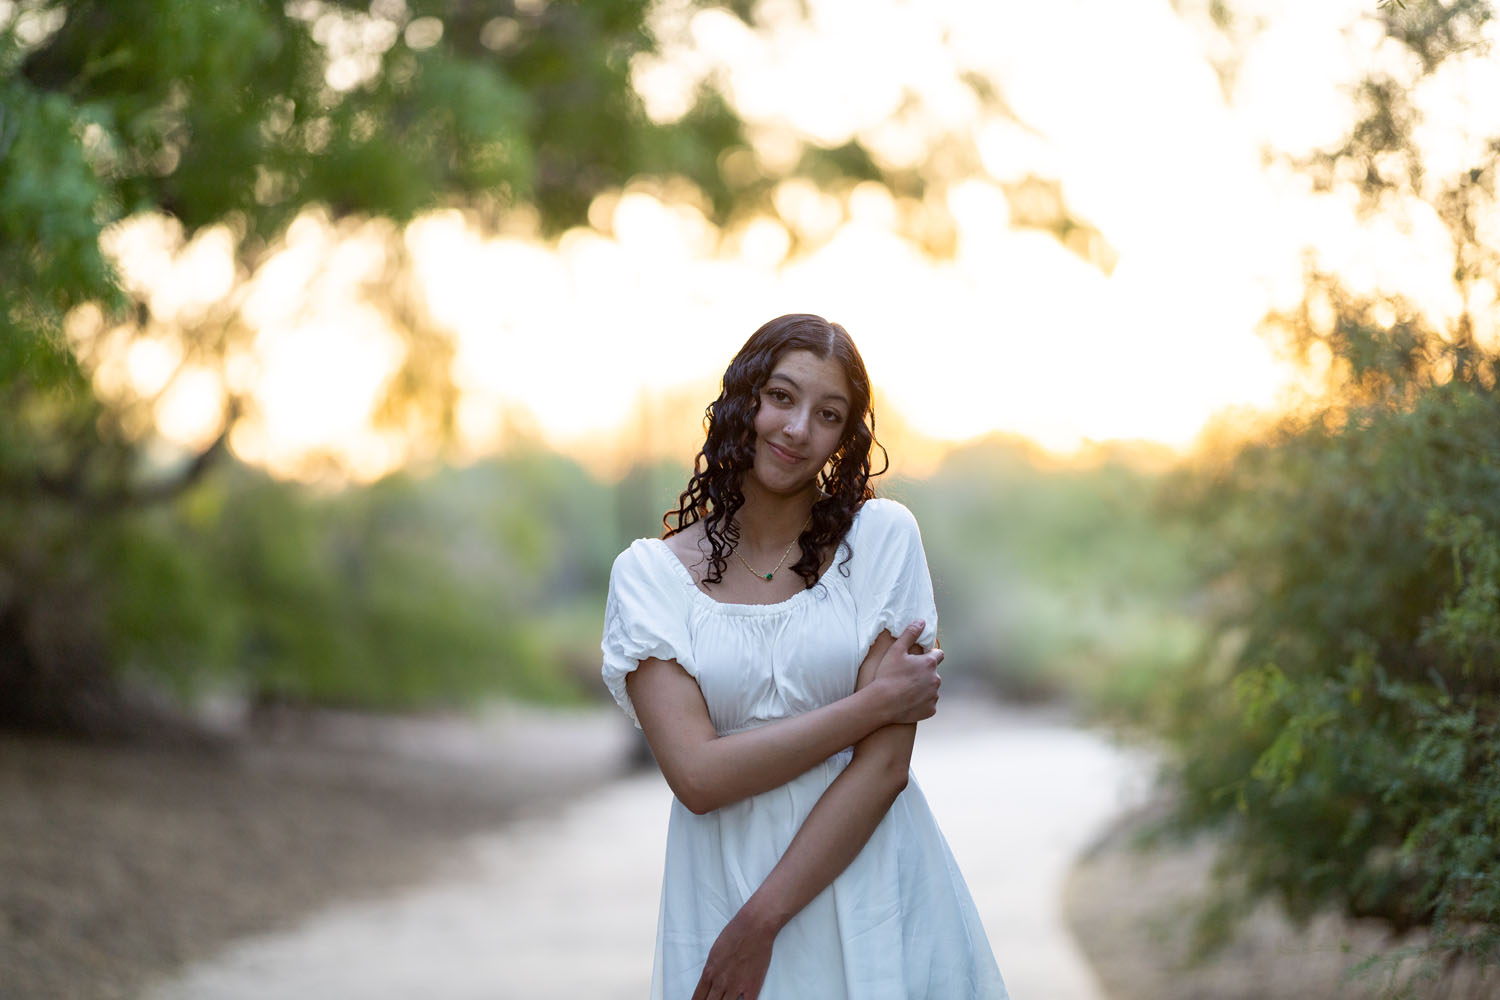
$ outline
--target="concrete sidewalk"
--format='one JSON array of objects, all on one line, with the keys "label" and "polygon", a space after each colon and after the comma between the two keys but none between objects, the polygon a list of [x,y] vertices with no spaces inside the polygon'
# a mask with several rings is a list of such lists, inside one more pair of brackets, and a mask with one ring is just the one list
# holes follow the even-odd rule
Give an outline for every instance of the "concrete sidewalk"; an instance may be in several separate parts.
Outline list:
[{"label": "concrete sidewalk", "polygon": [[[648,994],[669,794],[658,774],[620,780],[551,814],[519,820],[456,851],[444,877],[391,898],[340,903],[284,933],[249,939],[146,994],[153,1000],[284,1000],[323,997],[459,1000],[543,1000],[581,997],[638,1000]],[[1061,890],[1072,861],[1111,817],[1145,792],[1149,762],[1066,722],[1024,711],[949,699],[937,719],[922,726],[913,767],[975,897],[999,963],[1015,1000],[1102,1000],[1098,985],[1062,922]]]}]

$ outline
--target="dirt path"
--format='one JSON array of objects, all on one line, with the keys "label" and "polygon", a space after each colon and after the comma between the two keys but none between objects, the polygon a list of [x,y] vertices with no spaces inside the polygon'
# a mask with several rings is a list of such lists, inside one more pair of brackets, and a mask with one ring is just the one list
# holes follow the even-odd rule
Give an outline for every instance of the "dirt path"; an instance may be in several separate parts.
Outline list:
[{"label": "dirt path", "polygon": [[[561,810],[511,823],[499,831],[472,838],[448,853],[442,872],[422,885],[382,897],[337,903],[284,931],[250,937],[149,991],[150,1000],[272,1000],[318,996],[356,996],[370,1000],[419,996],[448,1000],[542,1000],[583,996],[639,1000],[649,981],[669,792],[656,774],[616,781]],[[967,878],[1016,1000],[1098,1000],[1099,988],[1062,922],[1061,891],[1073,859],[1111,816],[1139,796],[1144,784],[1144,762],[1061,720],[950,698],[936,723],[924,725],[913,767]]]},{"label": "dirt path", "polygon": [[328,715],[288,722],[279,731],[215,752],[89,746],[55,740],[0,737],[0,995],[8,999],[127,1000],[162,975],[218,953],[233,941],[286,928],[342,899],[379,899],[437,874],[452,842],[503,824],[538,804],[555,803],[618,772],[630,738],[611,709],[567,712],[498,708],[480,717],[385,719]]},{"label": "dirt path", "polygon": [[1145,798],[1155,766],[1146,755],[1126,750],[1058,716],[981,704],[947,711],[943,726],[919,737],[914,769],[971,888],[1013,1000],[1103,1000],[1106,996],[1067,925],[1062,904],[1064,889],[1073,863],[1114,817]]}]

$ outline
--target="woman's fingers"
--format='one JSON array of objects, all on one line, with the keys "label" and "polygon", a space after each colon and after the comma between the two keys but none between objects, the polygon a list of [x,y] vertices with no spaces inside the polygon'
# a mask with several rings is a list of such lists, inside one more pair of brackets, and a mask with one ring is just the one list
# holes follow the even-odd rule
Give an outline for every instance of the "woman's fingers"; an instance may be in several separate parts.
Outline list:
[{"label": "woman's fingers", "polygon": [[882,664],[899,662],[902,658],[917,655],[912,649],[925,627],[925,621],[918,620],[911,623],[898,635],[882,657]]},{"label": "woman's fingers", "polygon": [[897,639],[895,646],[900,653],[907,653],[920,636],[926,625],[925,621],[920,619],[909,624]]},{"label": "woman's fingers", "polygon": [[758,995],[762,980],[757,980],[754,976],[750,976],[744,985],[737,984],[731,977],[728,985],[719,981],[706,970],[697,988],[692,996],[692,1000],[751,1000]]},{"label": "woman's fingers", "polygon": [[769,963],[774,932],[758,928],[753,921],[743,916],[743,910],[725,926],[710,950],[692,1000],[738,1000],[742,995],[745,1000],[757,1000]]},{"label": "woman's fingers", "polygon": [[936,669],[944,657],[943,649],[935,647],[923,658],[930,672],[931,686],[930,698],[924,707],[924,718],[930,718],[936,714],[937,706],[942,679]]},{"label": "woman's fingers", "polygon": [[888,687],[895,697],[893,722],[914,723],[935,715],[940,681],[936,669],[946,655],[938,646],[926,651],[915,645],[926,627],[926,621],[920,619],[909,624],[887,649],[876,669],[877,680]]}]

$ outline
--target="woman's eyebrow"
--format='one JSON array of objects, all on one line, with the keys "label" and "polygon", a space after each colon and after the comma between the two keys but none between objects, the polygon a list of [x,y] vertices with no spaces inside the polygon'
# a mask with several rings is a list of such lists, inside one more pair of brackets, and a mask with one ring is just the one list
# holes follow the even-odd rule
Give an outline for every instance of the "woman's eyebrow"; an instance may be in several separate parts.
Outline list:
[{"label": "woman's eyebrow", "polygon": [[[802,386],[794,379],[787,375],[777,372],[768,377],[768,381],[775,380],[780,380],[787,383],[800,393],[804,391]],[[825,401],[837,401],[848,405],[848,399],[841,393],[830,393],[821,398]]]}]

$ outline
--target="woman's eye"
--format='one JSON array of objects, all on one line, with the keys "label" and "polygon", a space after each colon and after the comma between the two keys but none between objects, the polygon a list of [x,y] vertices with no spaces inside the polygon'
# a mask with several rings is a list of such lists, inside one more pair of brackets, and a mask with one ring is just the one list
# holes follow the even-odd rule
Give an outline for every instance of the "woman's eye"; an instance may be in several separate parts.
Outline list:
[{"label": "woman's eye", "polygon": [[781,389],[769,389],[766,394],[773,400],[779,403],[790,402],[790,395]]},{"label": "woman's eye", "polygon": [[842,421],[842,415],[836,411],[823,411],[823,418],[830,423],[838,423]]}]

